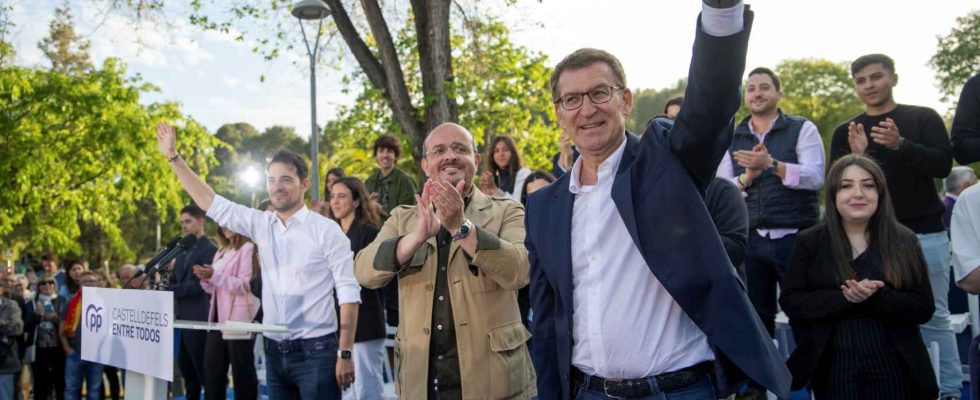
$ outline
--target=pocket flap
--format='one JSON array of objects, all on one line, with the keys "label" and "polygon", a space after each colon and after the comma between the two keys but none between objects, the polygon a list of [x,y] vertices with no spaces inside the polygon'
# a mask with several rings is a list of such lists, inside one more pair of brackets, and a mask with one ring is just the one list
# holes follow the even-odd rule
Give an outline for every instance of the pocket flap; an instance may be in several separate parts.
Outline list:
[{"label": "pocket flap", "polygon": [[522,322],[519,321],[492,329],[489,333],[490,339],[490,347],[493,352],[498,352],[514,350],[518,348],[530,339],[531,335]]}]

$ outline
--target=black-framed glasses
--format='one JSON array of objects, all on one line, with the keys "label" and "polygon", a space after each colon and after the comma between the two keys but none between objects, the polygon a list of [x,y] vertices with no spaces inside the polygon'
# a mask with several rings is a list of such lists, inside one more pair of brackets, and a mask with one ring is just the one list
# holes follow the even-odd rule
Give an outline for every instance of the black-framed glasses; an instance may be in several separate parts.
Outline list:
[{"label": "black-framed glasses", "polygon": [[580,108],[583,104],[586,95],[593,104],[603,104],[608,102],[612,99],[614,90],[624,89],[620,86],[599,86],[587,92],[573,93],[566,94],[561,97],[555,102],[568,112]]},{"label": "black-framed glasses", "polygon": [[53,281],[42,281],[38,284],[39,286],[44,285],[53,285],[56,283]]}]

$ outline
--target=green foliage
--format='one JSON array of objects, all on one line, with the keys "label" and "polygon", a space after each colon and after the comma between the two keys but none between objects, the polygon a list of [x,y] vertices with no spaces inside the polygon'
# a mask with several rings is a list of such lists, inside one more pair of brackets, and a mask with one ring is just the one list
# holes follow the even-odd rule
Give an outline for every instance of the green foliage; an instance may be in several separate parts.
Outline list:
[{"label": "green foliage", "polygon": [[835,128],[841,123],[861,113],[864,107],[856,95],[847,65],[820,59],[792,59],[781,61],[774,70],[780,78],[784,95],[779,107],[785,112],[805,117],[815,124],[824,140],[824,148],[829,154],[829,144]]},{"label": "green foliage", "polygon": [[637,89],[633,91],[633,108],[626,122],[626,129],[637,134],[642,134],[646,127],[647,122],[655,116],[663,114],[664,108],[668,100],[675,97],[683,95],[687,82],[686,78],[679,80],[671,87],[658,90],[656,89]]},{"label": "green foliage", "polygon": [[13,45],[8,40],[12,29],[15,25],[10,19],[10,14],[14,6],[8,4],[4,5],[0,3],[0,67],[6,66],[12,63],[15,53]]},{"label": "green foliage", "polygon": [[939,82],[944,101],[956,96],[963,84],[971,77],[980,71],[980,11],[975,11],[967,15],[957,18],[957,26],[952,29],[948,35],[937,38],[937,51],[930,60],[930,64],[936,71],[936,78]]},{"label": "green foliage", "polygon": [[[549,169],[551,157],[557,149],[558,132],[547,82],[551,72],[545,56],[512,43],[507,28],[497,20],[469,20],[464,34],[455,34],[453,38],[453,67],[455,78],[452,89],[459,108],[459,123],[473,133],[480,149],[495,135],[512,135],[527,167]],[[371,87],[362,74],[350,77],[351,86],[362,89],[354,105],[341,108],[337,120],[327,125],[325,134],[333,149],[325,167],[342,166],[347,174],[366,178],[376,166],[372,151],[373,141],[384,132],[398,135],[403,140],[403,153],[399,166],[420,178],[420,172],[409,154],[415,143],[404,133],[393,118],[381,92]],[[409,20],[406,27],[399,32],[396,45],[405,71],[406,83],[410,92],[420,93],[421,81],[415,48],[415,33]],[[415,103],[421,109],[425,98],[416,98]]]},{"label": "green foliage", "polygon": [[[107,59],[101,68],[71,75],[49,70],[15,67],[0,68],[0,144],[4,154],[0,159],[0,235],[0,241],[39,251],[48,249],[101,261],[130,261],[139,253],[152,249],[152,243],[144,243],[156,227],[135,224],[150,215],[164,221],[175,220],[175,212],[186,203],[178,182],[156,147],[154,126],[158,121],[169,121],[180,126],[180,151],[196,171],[205,175],[215,160],[212,149],[219,142],[194,121],[181,115],[175,103],[140,105],[140,94],[154,88],[136,78],[125,78],[125,69],[117,59]],[[98,250],[82,243],[92,243],[92,236],[102,236],[104,245]],[[120,224],[128,219],[132,224]]]}]

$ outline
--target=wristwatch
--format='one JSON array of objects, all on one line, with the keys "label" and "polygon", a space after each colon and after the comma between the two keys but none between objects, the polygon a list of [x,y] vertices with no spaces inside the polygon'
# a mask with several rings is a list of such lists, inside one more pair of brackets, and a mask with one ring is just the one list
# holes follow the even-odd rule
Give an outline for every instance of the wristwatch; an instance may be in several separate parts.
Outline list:
[{"label": "wristwatch", "polygon": [[777,160],[774,158],[772,158],[772,163],[769,168],[770,169],[774,172],[777,170],[778,164],[778,160]]},{"label": "wristwatch", "polygon": [[352,351],[348,349],[339,349],[337,354],[338,358],[346,360],[348,360],[352,358]]},{"label": "wristwatch", "polygon": [[459,231],[451,237],[453,241],[457,241],[465,239],[470,233],[474,226],[470,220],[466,219],[463,224],[459,227]]}]

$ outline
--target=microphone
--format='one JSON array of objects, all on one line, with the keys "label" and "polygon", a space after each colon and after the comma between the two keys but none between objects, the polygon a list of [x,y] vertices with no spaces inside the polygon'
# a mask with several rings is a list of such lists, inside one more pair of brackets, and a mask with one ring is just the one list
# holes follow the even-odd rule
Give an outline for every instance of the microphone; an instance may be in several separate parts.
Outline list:
[{"label": "microphone", "polygon": [[133,279],[145,273],[152,273],[159,269],[161,265],[165,265],[166,264],[195,245],[198,240],[198,238],[192,234],[188,234],[179,240],[177,244],[168,250],[162,251],[163,254],[153,260],[144,265],[133,277]]},{"label": "microphone", "polygon": [[171,240],[171,241],[167,243],[165,247],[159,251],[156,255],[143,265],[139,268],[141,273],[145,271],[146,267],[158,263],[163,256],[168,252],[174,248],[181,239],[178,235]]}]

